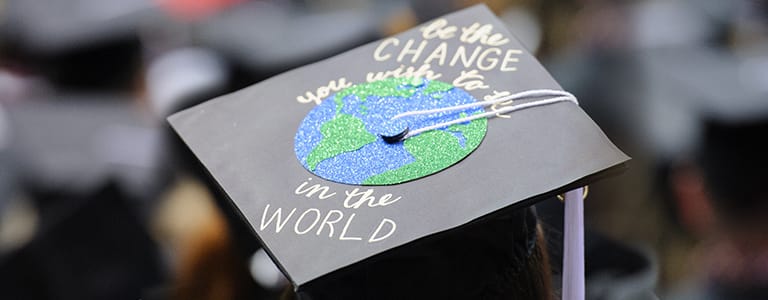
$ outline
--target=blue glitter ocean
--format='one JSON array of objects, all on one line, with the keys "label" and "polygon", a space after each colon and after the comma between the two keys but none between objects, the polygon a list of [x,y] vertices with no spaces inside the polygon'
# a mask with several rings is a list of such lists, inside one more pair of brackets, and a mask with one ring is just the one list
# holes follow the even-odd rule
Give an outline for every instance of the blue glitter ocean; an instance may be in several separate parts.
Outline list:
[{"label": "blue glitter ocean", "polygon": [[480,107],[436,114],[405,117],[394,122],[390,121],[392,117],[403,112],[447,107],[476,102],[475,98],[463,90],[446,83],[419,78],[391,78],[374,82],[355,85],[330,96],[309,112],[300,125],[295,138],[295,152],[298,159],[305,168],[319,177],[340,183],[362,185],[382,185],[402,183],[438,172],[461,160],[478,146],[486,132],[487,122],[485,118],[426,132],[392,144],[385,142],[378,134],[399,132],[405,125],[412,129],[421,128],[485,111]]}]

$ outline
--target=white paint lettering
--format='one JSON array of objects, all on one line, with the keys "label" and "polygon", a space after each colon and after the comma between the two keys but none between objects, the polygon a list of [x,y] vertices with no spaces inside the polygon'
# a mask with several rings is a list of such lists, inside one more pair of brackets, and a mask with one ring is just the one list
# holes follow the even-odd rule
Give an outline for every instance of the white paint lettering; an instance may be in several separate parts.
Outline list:
[{"label": "white paint lettering", "polygon": [[345,191],[347,196],[344,202],[344,207],[349,208],[357,209],[364,204],[367,203],[369,207],[385,206],[396,202],[402,198],[400,196],[391,200],[392,194],[384,194],[381,198],[377,199],[373,194],[373,189],[367,189],[366,191],[362,191],[358,188],[356,188],[351,191]]},{"label": "white paint lettering", "polygon": [[384,61],[390,58],[392,54],[382,54],[382,53],[384,49],[385,48],[390,45],[396,46],[399,44],[399,40],[395,38],[387,38],[380,43],[375,50],[373,54],[374,59],[377,61]]},{"label": "white paint lettering", "polygon": [[355,213],[352,213],[346,223],[339,237],[339,240],[362,240],[362,238],[360,237],[353,237],[355,236],[348,237],[347,235],[347,231],[350,224],[355,216]]},{"label": "white paint lettering", "polygon": [[484,89],[488,88],[489,86],[484,84],[483,80],[485,76],[478,74],[478,70],[472,70],[468,72],[466,71],[461,71],[461,75],[454,80],[453,83],[454,86],[464,88],[465,90]]},{"label": "white paint lettering", "polygon": [[507,50],[502,62],[500,69],[500,71],[506,72],[511,71],[515,71],[518,69],[515,67],[509,66],[509,64],[516,63],[520,60],[514,55],[518,55],[524,53],[520,50],[516,49],[509,49],[511,50]]},{"label": "white paint lettering", "polygon": [[314,103],[319,105],[323,99],[329,96],[331,92],[335,92],[351,86],[353,84],[345,80],[347,79],[342,77],[338,79],[338,81],[333,80],[329,82],[327,86],[320,87],[314,92],[308,91],[303,95],[299,96],[296,98],[299,103]]},{"label": "white paint lettering", "polygon": [[466,68],[471,67],[475,59],[481,51],[482,47],[476,46],[472,53],[471,57],[467,57],[466,49],[463,45],[458,47],[449,65],[454,66],[457,61],[461,60],[462,65]]},{"label": "white paint lettering", "polygon": [[319,184],[315,184],[307,188],[305,188],[308,182],[312,180],[310,177],[308,180],[304,182],[300,185],[294,191],[296,195],[300,195],[304,194],[305,197],[309,198],[313,196],[314,194],[319,193],[318,198],[322,200],[335,196],[336,192],[329,193],[330,189],[328,186],[322,186]]},{"label": "white paint lettering", "polygon": [[[393,221],[389,219],[384,218],[371,236],[368,241],[370,243],[377,242],[385,239],[392,235],[395,232],[396,228],[396,223]],[[377,237],[377,236],[386,223],[390,225],[390,231],[384,235],[379,237]]]},{"label": "white paint lettering", "polygon": [[447,45],[445,42],[441,42],[435,50],[433,50],[431,54],[425,59],[424,63],[427,64],[431,63],[432,60],[437,59],[440,66],[444,65],[447,54]]},{"label": "white paint lettering", "polygon": [[[328,225],[329,231],[328,237],[332,237],[334,233],[334,229],[333,224],[334,224],[338,222],[343,218],[343,214],[341,211],[337,210],[330,210],[323,220],[315,234],[319,236],[322,232],[326,224]],[[332,216],[332,215],[336,214],[336,218],[332,220],[330,220]]]},{"label": "white paint lettering", "polygon": [[[310,208],[303,212],[297,220],[294,226],[294,232],[297,234],[301,235],[305,234],[314,228],[315,225],[319,222],[321,213],[318,209],[314,208]],[[312,212],[316,214],[314,221],[304,230],[300,230],[299,228],[304,217],[311,212]]]},{"label": "white paint lettering", "polygon": [[428,25],[420,29],[422,32],[422,37],[425,39],[430,39],[437,38],[445,40],[450,38],[454,36],[457,30],[457,26],[447,26],[448,22],[444,18],[439,18]]},{"label": "white paint lettering", "polygon": [[271,205],[267,204],[264,210],[262,217],[260,226],[260,230],[263,231],[268,227],[269,227],[272,222],[275,221],[276,231],[278,234],[295,212],[296,208],[292,209],[291,211],[285,219],[281,221],[282,217],[282,213],[281,208],[276,209],[275,211],[266,223],[265,222],[266,217],[270,206]]},{"label": "white paint lettering", "polygon": [[415,63],[419,57],[423,50],[427,44],[427,41],[421,41],[418,47],[414,49],[410,47],[412,47],[414,43],[414,39],[409,39],[401,50],[401,51],[397,59],[398,62],[402,62],[404,58],[408,55],[412,55],[411,63]]},{"label": "white paint lettering", "polygon": [[421,77],[426,78],[430,80],[434,80],[440,78],[443,74],[436,73],[430,69],[432,67],[426,63],[417,69],[411,66],[407,67],[407,68],[403,65],[402,65],[395,69],[382,72],[370,72],[366,74],[366,81],[371,82],[381,80],[388,78],[415,77]]},{"label": "white paint lettering", "polygon": [[505,38],[501,34],[497,33],[493,34],[492,32],[493,26],[489,24],[481,25],[478,23],[474,23],[468,27],[462,27],[462,33],[459,39],[463,42],[471,44],[478,42],[481,44],[491,46],[499,46],[507,43],[510,40]]},{"label": "white paint lettering", "polygon": [[[500,55],[502,51],[498,48],[488,48],[481,53],[478,59],[477,65],[480,70],[486,71],[490,70],[496,67],[499,61],[498,56],[488,57],[488,55],[492,52],[496,53],[496,55]],[[487,64],[483,65],[485,61]]]}]

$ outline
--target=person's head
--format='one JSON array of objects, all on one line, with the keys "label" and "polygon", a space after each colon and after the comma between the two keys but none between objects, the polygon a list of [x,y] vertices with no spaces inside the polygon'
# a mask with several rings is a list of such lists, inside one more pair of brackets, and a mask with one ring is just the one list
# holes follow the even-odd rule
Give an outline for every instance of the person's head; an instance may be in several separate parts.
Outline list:
[{"label": "person's head", "polygon": [[734,122],[711,119],[704,122],[702,135],[694,162],[695,167],[685,172],[679,172],[675,185],[679,210],[683,223],[695,233],[706,236],[718,232],[728,235],[741,235],[764,231],[768,226],[768,192],[765,188],[768,165],[768,144],[764,140],[768,135],[768,119],[762,119]]},{"label": "person's head", "polygon": [[[309,285],[298,298],[315,300],[330,299],[552,299],[549,263],[542,231],[532,208],[524,208],[512,213],[470,224],[463,228],[420,241],[392,251],[361,266],[348,270],[341,275]],[[287,300],[296,295],[288,295]]]},{"label": "person's head", "polygon": [[762,119],[753,121],[733,123],[710,121],[706,123],[704,136],[698,159],[714,214],[720,226],[724,226],[728,229],[741,231],[753,228],[768,228],[768,191],[765,187],[768,168],[768,144],[764,139],[768,138],[768,119]]}]

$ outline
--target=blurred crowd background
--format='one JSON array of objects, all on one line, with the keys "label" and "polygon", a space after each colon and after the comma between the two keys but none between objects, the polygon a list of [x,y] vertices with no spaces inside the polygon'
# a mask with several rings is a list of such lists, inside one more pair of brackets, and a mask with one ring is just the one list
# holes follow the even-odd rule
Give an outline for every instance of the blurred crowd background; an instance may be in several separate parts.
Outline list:
[{"label": "blurred crowd background", "polygon": [[[326,58],[478,2],[469,0],[270,0],[0,0],[0,299],[277,299],[287,283],[262,251],[239,238],[246,235],[221,208],[226,202],[163,121],[173,112],[247,86],[284,71]],[[585,216],[590,230],[634,254],[632,258],[605,256],[587,258],[590,299],[627,299],[628,295],[598,290],[602,279],[627,278],[628,285],[650,286],[661,299],[700,299],[714,288],[768,297],[768,211],[768,193],[760,190],[768,177],[768,129],[768,3],[756,0],[498,0],[485,2],[567,90],[578,96],[583,108],[633,160],[627,173],[591,185]]]}]

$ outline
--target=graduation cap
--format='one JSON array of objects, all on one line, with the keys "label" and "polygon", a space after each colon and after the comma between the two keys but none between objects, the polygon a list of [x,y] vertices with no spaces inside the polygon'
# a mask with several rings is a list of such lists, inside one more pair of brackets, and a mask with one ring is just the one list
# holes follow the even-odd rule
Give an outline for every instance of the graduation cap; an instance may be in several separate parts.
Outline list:
[{"label": "graduation cap", "polygon": [[[513,211],[566,191],[567,213],[577,225],[581,219],[581,201],[569,201],[582,195],[579,187],[620,168],[629,158],[616,148],[577,104],[575,97],[564,91],[485,6],[475,6],[429,22],[401,34],[356,48],[333,58],[292,70],[237,92],[204,103],[171,116],[169,122],[225,192],[279,268],[298,290],[313,282],[354,267],[412,243],[508,211]],[[575,270],[566,263],[565,282],[577,286],[566,290],[583,293],[583,241],[566,242],[566,261],[574,253]],[[566,238],[579,238],[580,227],[566,225]]]},{"label": "graduation cap", "polygon": [[659,122],[651,122],[650,135],[655,138],[652,142],[664,148],[678,149],[676,155],[695,153],[694,157],[704,178],[719,217],[725,217],[728,222],[742,222],[747,219],[759,217],[764,197],[761,174],[768,166],[768,161],[764,154],[768,148],[755,141],[768,133],[768,91],[765,79],[768,72],[768,57],[764,46],[733,53],[721,50],[705,48],[678,52],[662,53],[646,58],[648,90],[651,94],[648,111],[662,114],[663,118],[657,118]]}]

